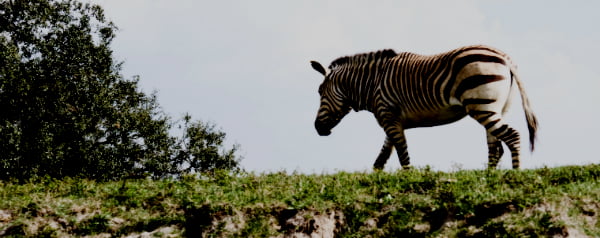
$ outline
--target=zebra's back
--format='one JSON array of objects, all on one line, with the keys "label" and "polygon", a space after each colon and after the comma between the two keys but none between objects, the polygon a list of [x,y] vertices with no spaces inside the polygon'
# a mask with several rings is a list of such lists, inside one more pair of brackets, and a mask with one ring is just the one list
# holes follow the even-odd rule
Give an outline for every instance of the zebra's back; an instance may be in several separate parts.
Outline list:
[{"label": "zebra's back", "polygon": [[[407,128],[442,125],[456,121],[467,115],[464,102],[465,96],[468,102],[473,102],[486,97],[485,92],[507,92],[511,90],[490,90],[490,87],[510,87],[510,72],[509,67],[510,61],[506,55],[500,51],[488,46],[477,45],[465,47],[435,55],[422,55],[411,53],[401,53],[387,62],[380,87],[381,98],[391,111],[395,111],[403,120],[403,125]],[[500,105],[509,95],[495,95]]]}]

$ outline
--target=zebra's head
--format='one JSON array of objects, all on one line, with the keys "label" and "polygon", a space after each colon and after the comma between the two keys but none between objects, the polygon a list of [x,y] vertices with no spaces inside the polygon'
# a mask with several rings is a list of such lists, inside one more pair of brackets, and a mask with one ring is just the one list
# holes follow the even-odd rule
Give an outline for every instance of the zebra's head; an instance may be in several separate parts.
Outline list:
[{"label": "zebra's head", "polygon": [[335,127],[341,120],[344,116],[350,112],[351,108],[346,101],[343,95],[333,80],[328,75],[324,67],[319,63],[315,61],[311,61],[311,64],[314,69],[326,77],[319,88],[320,100],[320,105],[315,122],[315,127],[319,135],[324,136],[331,134],[331,129]]}]

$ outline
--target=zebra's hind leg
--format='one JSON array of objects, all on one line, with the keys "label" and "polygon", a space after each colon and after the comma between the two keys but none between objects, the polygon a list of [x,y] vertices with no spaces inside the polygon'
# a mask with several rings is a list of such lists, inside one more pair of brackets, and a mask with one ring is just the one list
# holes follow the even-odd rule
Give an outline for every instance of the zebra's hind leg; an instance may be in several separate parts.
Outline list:
[{"label": "zebra's hind leg", "polygon": [[385,140],[385,141],[377,158],[374,164],[374,170],[382,170],[390,157],[393,150],[393,144],[387,136]]},{"label": "zebra's hind leg", "polygon": [[502,124],[502,125],[495,129],[488,130],[491,135],[495,136],[504,142],[509,148],[511,152],[512,161],[512,165],[513,169],[518,169],[520,165],[520,135],[517,131],[506,124]]},{"label": "zebra's hind leg", "polygon": [[468,114],[484,126],[488,135],[488,146],[490,150],[490,167],[497,165],[497,161],[492,161],[492,152],[497,155],[496,148],[500,147],[497,142],[493,142],[493,147],[489,144],[490,140],[489,141],[490,136],[494,137],[505,143],[511,151],[512,162],[512,166],[514,169],[518,169],[520,165],[520,136],[518,132],[503,121],[499,112],[489,111],[468,110]]},{"label": "zebra's hind leg", "polygon": [[498,163],[504,152],[501,141],[499,140],[494,136],[488,133],[487,136],[487,141],[489,153],[487,154],[489,155],[488,160],[488,169],[492,169],[496,168]]}]

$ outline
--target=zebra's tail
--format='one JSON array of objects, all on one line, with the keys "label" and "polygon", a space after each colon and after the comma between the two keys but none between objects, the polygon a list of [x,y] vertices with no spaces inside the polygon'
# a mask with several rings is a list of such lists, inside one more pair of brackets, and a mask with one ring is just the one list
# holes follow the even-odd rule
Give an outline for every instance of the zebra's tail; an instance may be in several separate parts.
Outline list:
[{"label": "zebra's tail", "polygon": [[530,150],[533,151],[535,147],[536,133],[538,125],[537,119],[532,110],[529,100],[527,96],[522,82],[518,74],[516,65],[511,64],[510,69],[511,75],[516,82],[520,92],[522,104],[526,118],[528,126],[530,146]]}]

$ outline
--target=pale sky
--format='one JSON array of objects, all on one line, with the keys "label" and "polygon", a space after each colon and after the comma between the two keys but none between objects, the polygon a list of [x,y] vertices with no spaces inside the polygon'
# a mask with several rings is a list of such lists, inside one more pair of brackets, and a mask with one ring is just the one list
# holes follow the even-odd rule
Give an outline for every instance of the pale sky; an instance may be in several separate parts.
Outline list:
[{"label": "pale sky", "polygon": [[[527,140],[522,142],[521,168],[598,163],[600,100],[600,21],[600,1],[457,1],[295,1],[93,0],[105,8],[106,14],[120,29],[112,45],[117,59],[125,62],[123,72],[125,77],[140,75],[140,85],[145,92],[158,91],[158,99],[164,110],[176,120],[188,111],[195,119],[213,122],[227,134],[227,144],[237,143],[241,145],[242,167],[254,172],[291,171],[310,173],[370,170],[384,139],[384,133],[370,112],[353,112],[344,118],[328,137],[319,137],[313,127],[319,102],[317,89],[323,77],[310,67],[309,60],[317,60],[326,66],[337,57],[387,48],[424,54],[433,54],[472,44],[487,44],[505,51],[517,63],[531,103],[540,123],[536,151],[530,154]],[[467,118],[445,126],[411,129],[406,132],[412,166],[431,166],[434,170],[483,169],[487,161],[487,149],[484,128],[472,119]],[[509,122],[521,132],[522,138],[528,138],[521,102],[517,97],[508,118]],[[388,162],[386,169],[401,168],[395,153]],[[500,162],[500,168],[511,168],[508,151]]]}]

